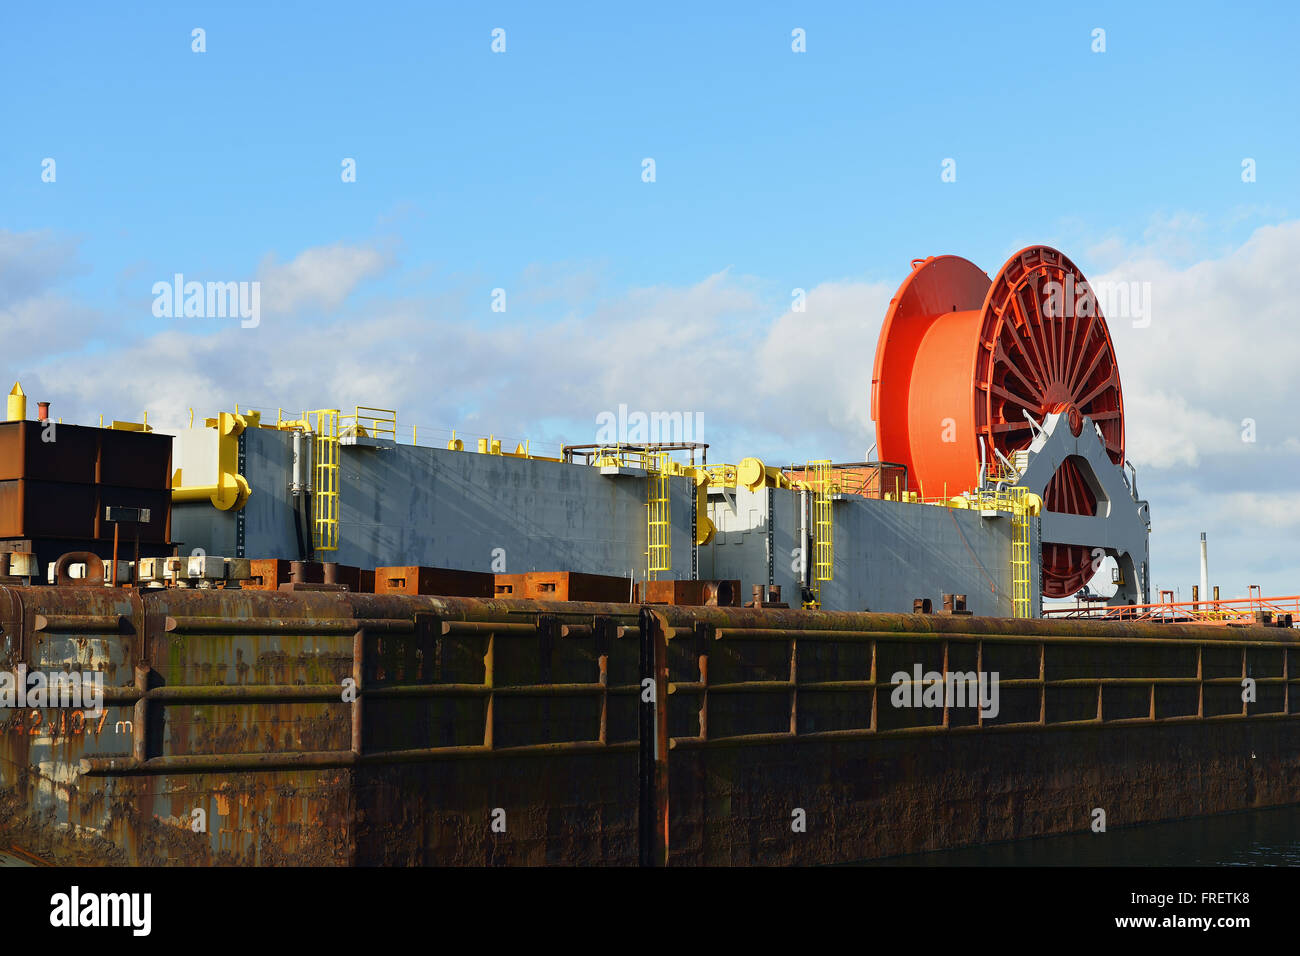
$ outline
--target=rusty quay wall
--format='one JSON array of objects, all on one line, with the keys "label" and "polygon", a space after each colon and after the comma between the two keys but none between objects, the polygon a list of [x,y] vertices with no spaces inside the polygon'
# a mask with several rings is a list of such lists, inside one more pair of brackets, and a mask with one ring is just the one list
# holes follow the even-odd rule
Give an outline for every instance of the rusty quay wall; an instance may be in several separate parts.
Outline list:
[{"label": "rusty quay wall", "polygon": [[[494,600],[340,593],[0,586],[0,667],[103,676],[104,713],[73,706],[0,709],[0,843],[54,862],[207,865],[759,864],[841,862],[972,843],[1087,830],[1094,807],[1106,810],[1108,827],[1300,801],[1300,734],[1292,631],[979,618]],[[912,680],[916,665],[925,673],[998,672],[1000,705],[996,716],[971,707],[895,707],[896,672]],[[1257,700],[1242,703],[1242,680],[1255,682]]]}]

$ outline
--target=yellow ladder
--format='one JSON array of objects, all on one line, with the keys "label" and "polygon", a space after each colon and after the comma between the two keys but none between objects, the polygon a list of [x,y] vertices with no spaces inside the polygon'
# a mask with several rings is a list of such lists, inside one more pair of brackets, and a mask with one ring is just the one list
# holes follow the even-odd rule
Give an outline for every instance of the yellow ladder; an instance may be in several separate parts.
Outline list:
[{"label": "yellow ladder", "polygon": [[1013,613],[1015,618],[1027,618],[1031,616],[1030,603],[1030,517],[1025,502],[1026,488],[1017,486],[1008,489],[1012,508],[1012,540],[1011,563],[1013,590]]},{"label": "yellow ladder", "polygon": [[816,460],[809,463],[809,469],[814,472],[813,488],[814,572],[813,589],[819,607],[821,603],[822,583],[833,580],[833,525],[831,491],[832,465],[831,460]]},{"label": "yellow ladder", "polygon": [[313,543],[316,551],[337,551],[339,547],[339,431],[340,409],[323,409],[311,413],[315,418],[313,512]]},{"label": "yellow ladder", "polygon": [[667,467],[670,456],[666,453],[652,453],[646,457],[647,471],[647,580],[656,580],[658,572],[672,571],[671,558],[670,491]]}]

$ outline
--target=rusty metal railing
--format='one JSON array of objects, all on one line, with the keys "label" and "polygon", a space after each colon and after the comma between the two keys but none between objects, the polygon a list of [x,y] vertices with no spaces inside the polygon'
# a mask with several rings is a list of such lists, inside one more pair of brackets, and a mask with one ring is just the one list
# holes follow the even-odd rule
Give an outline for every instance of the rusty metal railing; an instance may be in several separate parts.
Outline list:
[{"label": "rusty metal railing", "polygon": [[[1289,662],[1300,647],[1286,632],[1259,628],[1228,637],[1221,629],[1146,625],[1063,627],[1057,623],[987,618],[868,614],[816,614],[700,608],[657,607],[650,612],[653,630],[671,644],[685,640],[691,651],[679,655],[668,689],[670,697],[699,697],[698,734],[673,736],[672,748],[719,743],[926,733],[961,730],[1007,730],[1123,723],[1163,723],[1248,717],[1294,717],[1290,688],[1300,682]],[[889,648],[890,667],[902,667],[930,654],[927,671],[945,678],[956,672],[989,673],[992,668],[1012,665],[1015,676],[998,676],[999,690],[1032,692],[1029,719],[986,719],[981,713],[967,726],[952,723],[950,706],[937,709],[931,722],[916,726],[882,727],[881,693],[932,682],[882,674],[882,648]],[[723,693],[783,699],[787,708],[789,729],[773,733],[716,733],[710,727],[710,701]],[[800,729],[800,701],[813,694],[849,692],[864,695],[858,725],[834,730]],[[711,660],[737,647],[780,646],[781,677],[711,681]],[[863,676],[815,680],[801,675],[801,657],[829,644],[860,647]],[[1239,693],[1248,679],[1255,688],[1278,687],[1282,694],[1269,702],[1240,700],[1234,710],[1206,713],[1206,689],[1225,686]],[[1053,692],[1087,689],[1096,708],[1083,718],[1059,716],[1077,707],[1054,707]],[[1148,702],[1145,713],[1133,715],[1131,702],[1107,716],[1106,691],[1139,688]],[[1161,699],[1158,688],[1194,688],[1194,704]],[[1023,718],[1027,710],[1023,694],[1011,715]],[[966,649],[965,667],[952,661],[957,647]],[[1107,669],[1147,671],[1139,675],[1103,672]],[[757,669],[773,671],[772,654]],[[1078,670],[1097,670],[1095,674],[1077,677]]]},{"label": "rusty metal railing", "polygon": [[[336,599],[336,617],[214,616],[210,611],[230,605],[223,592],[166,592],[168,605],[195,605],[196,613],[167,613],[150,626],[152,594],[119,598],[116,614],[47,606],[49,600],[80,595],[80,587],[44,591],[45,603],[29,600],[30,636],[14,645],[18,651],[46,635],[99,633],[104,639],[138,631],[140,654],[127,663],[131,681],[104,688],[104,704],[135,708],[132,754],[84,758],[81,770],[90,774],[193,772],[209,769],[333,766],[609,746],[610,699],[637,695],[646,672],[610,682],[610,651],[624,639],[640,637],[645,620],[672,651],[666,694],[674,701],[693,700],[694,733],[682,733],[678,706],[670,748],[947,732],[1294,716],[1291,687],[1300,681],[1289,661],[1297,646],[1287,631],[1075,622],[656,606],[639,620],[637,606],[441,598],[379,598],[363,595],[313,595]],[[351,747],[320,751],[223,754],[161,754],[150,748],[146,733],[150,707],[298,702],[348,705]],[[351,697],[339,682],[159,683],[148,662],[165,636],[201,643],[204,636],[236,636],[266,641],[292,637],[349,640]],[[364,717],[368,702],[437,698],[483,703],[480,739],[472,744],[405,748],[381,737],[366,747]],[[996,718],[978,712],[968,722],[953,720],[954,707],[923,708],[918,721],[891,725],[881,695],[934,682],[906,675],[914,663],[939,676],[998,671],[998,689],[1014,697]],[[568,698],[596,701],[599,730],[588,739],[500,747],[495,725],[502,699]],[[377,679],[372,644],[381,638],[440,654],[442,641],[461,642],[460,655],[481,653],[481,676],[476,680],[442,680],[428,668],[399,680]],[[501,679],[498,662],[503,640],[524,639],[510,653],[533,658],[535,680]],[[553,660],[558,647],[582,647],[590,665],[582,680],[556,677]],[[713,711],[737,695],[745,695],[750,718],[737,720],[732,706],[721,726]],[[1251,680],[1257,696],[1228,709],[1218,687],[1236,694]],[[366,601],[401,605],[401,616],[364,616]],[[816,708],[816,699],[848,694],[838,707]],[[1134,691],[1142,693],[1145,709],[1134,712]],[[854,648],[850,655],[826,650],[834,646]],[[755,730],[765,719],[780,728]],[[1164,690],[1187,689],[1181,700]],[[1088,694],[1087,712],[1080,713],[1082,693]]]},{"label": "rusty metal railing", "polygon": [[[106,673],[105,706],[117,708],[125,748],[102,724],[93,738],[74,722],[81,746],[46,749],[86,777],[308,770],[472,759],[638,751],[642,862],[663,863],[668,851],[668,776],[673,753],[711,748],[921,736],[1286,719],[1300,711],[1291,659],[1299,646],[1291,630],[942,616],[425,597],[344,593],[65,588],[0,587],[0,629],[10,662]],[[998,712],[943,696],[937,706],[923,706],[933,677],[997,673]],[[23,746],[64,734],[48,722],[0,736],[15,766],[25,762]],[[285,706],[311,733],[283,730],[280,710]]]},{"label": "rusty metal railing", "polygon": [[1300,595],[1264,597],[1255,592],[1258,586],[1251,586],[1252,592],[1247,598],[1209,599],[1175,602],[1172,591],[1161,591],[1162,599],[1168,594],[1168,599],[1156,603],[1135,605],[1070,606],[1045,609],[1043,616],[1058,619],[1145,621],[1159,623],[1195,623],[1215,625],[1248,626],[1263,622],[1262,616],[1279,619],[1300,617]]},{"label": "rusty metal railing", "polygon": [[[655,815],[644,827],[643,863],[658,865],[667,861],[668,772],[673,752],[707,748],[955,734],[1066,730],[1090,727],[1284,719],[1300,716],[1291,690],[1300,680],[1290,662],[1300,645],[1285,631],[1254,628],[1231,634],[1212,627],[1137,624],[1109,625],[985,618],[668,607],[643,609],[645,676],[655,679],[661,705],[642,733],[665,759],[643,762],[643,812]],[[939,707],[893,706],[895,693],[914,700],[919,686],[947,688],[950,674],[990,675],[996,671],[1000,713],[988,716],[981,705],[964,714],[944,692]]]},{"label": "rusty metal railing", "polygon": [[[84,756],[79,762],[80,773],[95,776],[337,768],[458,758],[636,749],[637,743],[630,718],[627,732],[615,740],[609,735],[611,702],[625,697],[629,705],[641,686],[635,682],[635,646],[626,647],[626,680],[610,681],[610,657],[615,645],[640,638],[634,606],[403,597],[396,602],[404,617],[316,617],[231,616],[236,597],[213,597],[169,592],[168,604],[195,605],[196,613],[164,615],[160,634],[151,634],[145,623],[141,645],[158,651],[158,638],[168,636],[202,643],[204,637],[243,636],[248,639],[331,638],[350,643],[349,689],[340,683],[160,684],[147,656],[134,661],[132,683],[104,688],[104,705],[133,708],[131,755]],[[151,709],[214,705],[296,704],[337,704],[348,712],[350,747],[331,750],[162,754],[150,743]],[[372,731],[367,728],[367,711],[379,702],[437,700],[481,703],[482,717],[476,743],[417,747],[401,747],[401,730],[382,723]],[[590,738],[501,745],[498,727],[502,701],[563,700],[585,701],[592,706],[596,731]],[[389,638],[406,649],[422,647],[428,651],[416,674],[405,673],[400,681],[384,679],[374,644]],[[51,614],[37,617],[33,629],[39,633],[118,630],[119,619],[100,615]],[[459,644],[460,655],[481,653],[481,678],[474,680],[441,680],[434,663],[451,644]],[[531,657],[538,679],[503,678],[499,661],[502,641],[524,639],[511,653]],[[558,679],[554,659],[564,645],[583,648],[591,666],[585,679]],[[355,602],[394,605],[393,599],[354,595]],[[275,595],[252,599],[252,606],[277,603]],[[202,613],[225,607],[226,617]],[[336,611],[348,611],[348,602],[338,601]]]}]

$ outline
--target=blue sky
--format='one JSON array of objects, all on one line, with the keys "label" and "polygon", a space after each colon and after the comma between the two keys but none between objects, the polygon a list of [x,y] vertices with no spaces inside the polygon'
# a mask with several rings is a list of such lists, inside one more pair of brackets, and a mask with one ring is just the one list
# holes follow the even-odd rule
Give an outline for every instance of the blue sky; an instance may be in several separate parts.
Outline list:
[{"label": "blue sky", "polygon": [[[905,6],[764,4],[627,6],[296,3],[86,5],[53,14],[45,7],[10,8],[2,35],[8,140],[0,156],[5,218],[10,229],[50,228],[83,238],[87,291],[116,294],[116,273],[137,266],[164,272],[177,259],[224,275],[250,269],[268,249],[287,257],[324,240],[401,236],[403,263],[496,286],[538,260],[603,262],[614,284],[681,283],[726,266],[789,288],[845,275],[893,279],[910,256],[957,250],[988,267],[1047,228],[1084,239],[1139,234],[1151,217],[1189,207],[1221,224],[1223,242],[1246,237],[1238,163],[1247,154],[1264,163],[1249,202],[1287,206],[1300,174],[1295,103],[1296,6],[1180,5],[1178,13],[1139,3],[972,12],[957,5]],[[59,161],[57,190],[30,173],[46,155]],[[949,156],[958,161],[958,181],[940,189],[939,162]],[[340,158],[357,158],[357,183],[340,184]],[[658,177],[652,188],[640,181],[640,160],[655,157]],[[490,53],[490,30],[507,29],[507,53]],[[807,30],[807,54],[789,50],[793,26]],[[207,30],[207,53],[189,50],[193,26]],[[1092,28],[1106,28],[1106,53],[1091,52]]]},{"label": "blue sky", "polygon": [[[1149,336],[1115,332],[1130,419],[1130,452],[1144,469],[1157,523],[1175,522],[1156,552],[1175,579],[1191,583],[1182,536],[1204,523],[1246,542],[1242,522],[1264,522],[1234,560],[1250,573],[1295,592],[1300,560],[1284,543],[1300,522],[1291,468],[1300,461],[1300,436],[1281,412],[1297,391],[1277,369],[1299,342],[1263,341],[1294,316],[1269,270],[1294,265],[1300,160],[1295,54],[1300,16],[1292,4],[964,8],[956,5],[774,4],[351,4],[319,2],[20,6],[0,11],[0,77],[4,90],[0,174],[0,328],[12,344],[1,372],[43,388],[67,418],[130,417],[144,405],[153,419],[179,421],[186,406],[399,404],[405,421],[544,440],[589,440],[595,413],[618,405],[705,411],[716,457],[859,458],[872,439],[866,395],[875,336],[886,302],[916,256],[961,254],[991,273],[1015,250],[1039,241],[1062,248],[1088,275],[1151,281],[1166,307]],[[155,318],[150,287],[178,272],[199,280],[278,279],[281,290],[256,333]],[[1244,416],[1260,420],[1259,460],[1222,451]],[[1229,349],[1212,339],[1245,322],[1260,322]],[[810,290],[810,314],[789,314],[794,287]],[[14,339],[36,320],[48,331],[42,343]],[[492,288],[510,293],[507,313],[490,310]],[[356,159],[357,182],[341,182],[340,162]],[[806,30],[807,53],[791,52],[792,29]],[[943,159],[956,160],[957,182],[940,182]],[[206,30],[206,53],[191,52],[193,28]],[[1241,182],[1244,157],[1256,160],[1257,182]],[[641,181],[643,158],[656,160],[656,182]],[[45,157],[58,163],[55,183],[40,179]],[[496,27],[506,30],[506,53],[490,51]],[[1105,53],[1092,52],[1094,28],[1105,29]],[[126,385],[105,368],[132,369]]]}]

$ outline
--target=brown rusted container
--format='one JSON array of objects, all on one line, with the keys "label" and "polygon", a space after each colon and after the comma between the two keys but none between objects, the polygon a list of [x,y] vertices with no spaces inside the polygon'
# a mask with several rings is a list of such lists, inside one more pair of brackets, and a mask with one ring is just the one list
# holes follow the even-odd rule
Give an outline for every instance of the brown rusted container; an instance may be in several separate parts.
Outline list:
[{"label": "brown rusted container", "polygon": [[[159,544],[167,542],[170,510],[170,492],[164,489],[159,490],[26,479],[0,481],[0,539],[34,539],[51,538],[85,540],[94,538],[111,539],[113,528],[104,518],[104,508],[117,506],[150,509],[150,522],[138,526],[141,543]],[[135,525],[123,528],[124,540],[133,541]]]},{"label": "brown rusted container", "polygon": [[741,581],[724,579],[720,580],[673,580],[641,582],[636,585],[637,601],[641,603],[693,606],[741,607]]},{"label": "brown rusted container", "polygon": [[488,598],[494,596],[494,577],[491,573],[417,566],[377,567],[374,572],[374,591],[378,594],[405,594],[438,595]]},{"label": "brown rusted container", "polygon": [[94,484],[81,484],[19,478],[0,482],[0,538],[41,538],[50,537],[86,539],[96,537],[96,505],[99,498]]},{"label": "brown rusted container", "polygon": [[375,572],[355,566],[345,565],[329,562],[325,562],[321,565],[323,583],[343,586],[349,591],[356,593],[374,593]]},{"label": "brown rusted container", "polygon": [[[155,489],[127,486],[97,485],[96,515],[99,519],[98,537],[111,541],[113,534],[113,524],[103,519],[107,507],[119,507],[148,509],[150,513],[150,522],[138,525],[141,544],[162,545],[169,542],[171,493],[168,488]],[[123,541],[133,540],[135,525],[122,525],[121,536]]]},{"label": "brown rusted container", "polygon": [[[166,554],[170,540],[171,491],[170,486],[171,436],[30,421],[0,422],[0,540],[6,548],[33,552],[42,564],[55,560],[59,554],[74,550],[91,551],[105,558],[111,555],[114,528],[105,518],[106,507],[144,508],[150,511],[150,521],[138,527],[142,556]],[[137,529],[134,525],[122,529],[122,540],[133,546]]]},{"label": "brown rusted container", "polygon": [[[100,443],[98,483],[126,488],[151,489],[171,489],[171,466],[172,436],[152,433],[124,431],[97,428]],[[59,426],[61,436],[64,426]]]},{"label": "brown rusted container", "polygon": [[35,480],[87,484],[102,484],[130,488],[151,489],[170,488],[171,436],[68,424],[47,425],[37,421],[26,420],[0,423],[0,481],[23,478]]},{"label": "brown rusted container", "polygon": [[527,579],[525,574],[511,574],[499,573],[495,575],[494,587],[495,595],[502,598],[523,599],[527,597],[526,592]]},{"label": "brown rusted container", "polygon": [[[509,586],[513,589],[510,593],[497,591],[498,596],[522,597],[531,600],[563,601],[629,602],[633,595],[632,583],[629,578],[576,572],[544,572],[532,571],[521,574],[496,576],[496,584]],[[522,578],[522,595],[520,592]]]},{"label": "brown rusted container", "polygon": [[98,429],[70,425],[56,425],[53,430],[55,441],[42,441],[45,426],[35,421],[25,420],[13,422],[0,422],[0,481],[23,479],[89,484],[96,483],[98,472],[99,442]]},{"label": "brown rusted container", "polygon": [[280,585],[290,581],[290,563],[287,559],[264,558],[250,560],[250,579],[242,584],[242,588],[255,590],[278,591]]},{"label": "brown rusted container", "polygon": [[250,560],[251,580],[242,586],[249,589],[277,591],[289,583],[298,586],[313,585],[341,585],[348,591],[356,593],[374,593],[374,571],[353,566],[272,558]]}]

